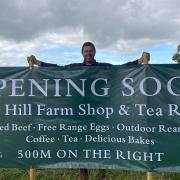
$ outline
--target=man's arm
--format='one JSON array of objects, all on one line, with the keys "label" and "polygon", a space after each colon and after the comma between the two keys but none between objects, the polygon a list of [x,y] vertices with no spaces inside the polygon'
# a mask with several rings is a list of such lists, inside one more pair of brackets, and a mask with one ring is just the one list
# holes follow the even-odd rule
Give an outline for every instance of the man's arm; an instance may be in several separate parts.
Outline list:
[{"label": "man's arm", "polygon": [[125,65],[132,65],[135,64],[133,65],[140,64],[148,64],[148,63],[150,60],[150,54],[151,53],[143,52],[141,57],[140,58],[136,60],[131,62],[125,63]]},{"label": "man's arm", "polygon": [[35,65],[43,67],[58,67],[58,65],[56,64],[48,63],[41,61],[37,60],[35,56],[34,55],[30,55],[32,56],[27,57],[27,61],[28,61],[30,67],[34,67],[32,66]]}]

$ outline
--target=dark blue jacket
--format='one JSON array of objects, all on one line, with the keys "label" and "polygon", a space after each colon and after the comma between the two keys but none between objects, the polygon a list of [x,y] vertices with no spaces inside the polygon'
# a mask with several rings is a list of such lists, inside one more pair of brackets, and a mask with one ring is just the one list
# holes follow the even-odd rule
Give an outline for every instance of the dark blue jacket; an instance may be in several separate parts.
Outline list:
[{"label": "dark blue jacket", "polygon": [[[66,65],[64,66],[71,67],[86,66],[114,66],[112,64],[108,63],[100,63],[95,61],[97,60],[94,60],[92,65],[86,65],[85,62],[79,63],[74,63]],[[48,63],[40,61],[41,62],[40,66],[43,67],[58,67],[58,65],[56,64]],[[129,62],[124,65],[127,65],[138,64],[138,60],[134,60],[136,61]]]}]

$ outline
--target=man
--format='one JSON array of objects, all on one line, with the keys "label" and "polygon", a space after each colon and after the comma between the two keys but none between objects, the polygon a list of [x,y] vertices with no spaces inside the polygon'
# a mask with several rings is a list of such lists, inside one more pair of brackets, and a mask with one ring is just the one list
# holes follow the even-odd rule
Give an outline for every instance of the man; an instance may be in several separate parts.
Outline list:
[{"label": "man", "polygon": [[[94,44],[90,42],[85,42],[82,47],[82,54],[84,58],[84,61],[81,63],[73,63],[66,66],[112,66],[112,64],[108,63],[99,63],[94,59],[96,52],[96,50]],[[35,56],[33,55],[28,57],[27,56],[27,60],[30,66],[36,65],[44,67],[57,67],[58,65],[56,64],[48,63],[37,60]],[[138,64],[147,63],[150,59],[150,54],[145,52],[143,52],[142,57],[134,61],[126,63],[127,64]]]},{"label": "man", "polygon": [[[94,44],[91,42],[85,42],[82,47],[82,50],[81,50],[84,61],[81,63],[73,63],[66,66],[70,66],[105,66],[112,66],[112,64],[108,63],[99,63],[94,59],[96,52],[96,50]],[[34,64],[36,65],[44,67],[54,67],[58,66],[57,64],[53,64],[40,61],[35,58],[35,56],[31,55],[33,56],[27,57],[27,58],[29,65],[31,68]],[[131,62],[125,63],[128,64],[136,64],[147,63],[150,59],[150,54],[145,52],[144,52],[141,57],[137,60]],[[89,176],[89,172],[88,169],[80,169],[80,174],[81,180],[88,180]],[[100,171],[99,169],[99,179],[101,180],[105,180],[105,169],[101,169]]]}]

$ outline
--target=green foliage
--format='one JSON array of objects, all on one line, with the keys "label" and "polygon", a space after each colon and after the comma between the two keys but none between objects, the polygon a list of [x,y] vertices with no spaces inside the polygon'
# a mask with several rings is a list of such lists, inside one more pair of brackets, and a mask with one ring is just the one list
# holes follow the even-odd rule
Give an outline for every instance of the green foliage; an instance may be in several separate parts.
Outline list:
[{"label": "green foliage", "polygon": [[17,169],[13,168],[11,169],[7,168],[9,169],[2,168],[1,170],[0,168],[0,180],[27,180],[28,175],[28,171],[24,169]]},{"label": "green foliage", "polygon": [[177,53],[176,53],[172,56],[172,60],[176,62],[180,63],[180,43],[177,47]]},{"label": "green foliage", "polygon": [[172,58],[174,60],[172,61],[179,62],[180,62],[180,54],[179,53],[175,53]]},{"label": "green foliage", "polygon": [[[78,180],[79,178],[79,170],[77,169],[36,169],[35,172],[35,179],[38,180]],[[144,172],[122,171],[118,170],[107,170],[107,180],[147,180],[146,173]],[[20,169],[0,169],[0,180],[27,180],[28,178],[28,170]],[[153,179],[160,180],[179,180],[180,178],[180,173],[153,173]],[[98,180],[98,170],[91,170],[89,180]]]}]

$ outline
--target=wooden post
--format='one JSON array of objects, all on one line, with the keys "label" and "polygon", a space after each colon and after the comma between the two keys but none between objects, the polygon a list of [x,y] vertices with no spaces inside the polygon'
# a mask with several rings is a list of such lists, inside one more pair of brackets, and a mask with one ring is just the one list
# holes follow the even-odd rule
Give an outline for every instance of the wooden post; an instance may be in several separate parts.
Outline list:
[{"label": "wooden post", "polygon": [[29,180],[35,180],[35,169],[34,169],[31,167],[30,166],[29,173]]},{"label": "wooden post", "polygon": [[[150,54],[145,52],[143,52],[142,57],[142,63],[144,64],[148,64],[148,63],[150,59]],[[147,177],[147,180],[153,180],[153,173],[152,172],[148,172],[146,173]]]},{"label": "wooden post", "polygon": [[[29,173],[29,180],[35,180],[35,169],[34,169],[31,167],[30,166]],[[27,60],[29,65],[29,69],[33,69],[34,64],[33,63],[32,57],[31,56],[26,58],[28,59]]]},{"label": "wooden post", "polygon": [[147,180],[153,180],[153,173],[151,172],[147,172]]}]

